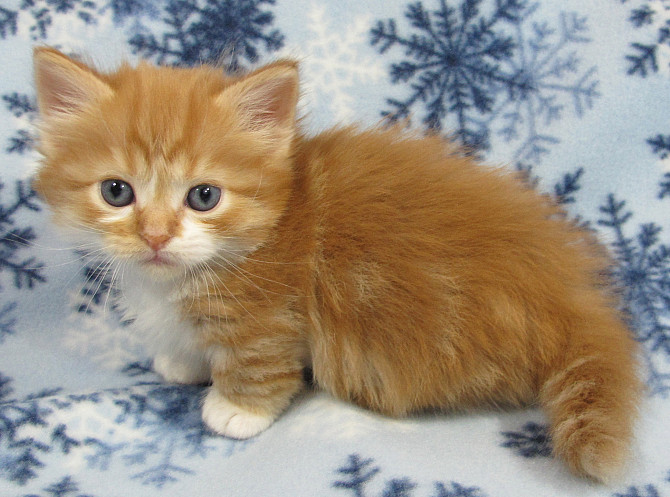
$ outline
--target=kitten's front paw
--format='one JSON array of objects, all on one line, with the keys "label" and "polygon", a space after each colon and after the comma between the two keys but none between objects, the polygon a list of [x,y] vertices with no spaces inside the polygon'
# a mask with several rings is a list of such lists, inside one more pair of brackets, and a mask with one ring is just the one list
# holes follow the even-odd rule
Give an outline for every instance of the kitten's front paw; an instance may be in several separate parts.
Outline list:
[{"label": "kitten's front paw", "polygon": [[275,415],[263,415],[254,413],[232,403],[223,396],[212,386],[208,392],[204,401],[202,411],[203,421],[209,428],[217,433],[230,438],[239,439],[246,439],[256,435],[270,426],[275,419]]},{"label": "kitten's front paw", "polygon": [[158,354],[153,361],[153,369],[164,378],[166,382],[184,384],[200,384],[207,383],[211,380],[209,365],[199,358],[190,360],[187,358],[177,358],[164,354]]}]

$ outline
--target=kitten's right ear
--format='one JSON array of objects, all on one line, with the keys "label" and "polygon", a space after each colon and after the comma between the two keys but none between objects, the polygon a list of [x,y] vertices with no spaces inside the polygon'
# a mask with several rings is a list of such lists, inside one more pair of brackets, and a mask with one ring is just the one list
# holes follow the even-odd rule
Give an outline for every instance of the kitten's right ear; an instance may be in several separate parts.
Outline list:
[{"label": "kitten's right ear", "polygon": [[83,64],[68,57],[59,51],[49,47],[36,47],[33,55],[35,79],[37,91],[38,106],[42,117],[46,119],[63,115],[68,115],[79,112],[88,104],[94,101],[112,96],[113,90],[99,76],[94,70]]}]

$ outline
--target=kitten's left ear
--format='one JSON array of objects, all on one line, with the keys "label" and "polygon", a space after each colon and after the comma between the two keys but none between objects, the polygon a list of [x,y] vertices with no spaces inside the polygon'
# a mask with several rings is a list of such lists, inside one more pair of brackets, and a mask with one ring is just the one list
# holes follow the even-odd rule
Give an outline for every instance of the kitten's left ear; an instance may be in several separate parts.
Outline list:
[{"label": "kitten's left ear", "polygon": [[236,115],[244,128],[255,133],[261,139],[279,143],[291,138],[295,130],[296,109],[299,92],[299,81],[297,63],[289,60],[283,60],[262,68],[222,91],[216,99],[219,104],[226,107],[232,104]]}]

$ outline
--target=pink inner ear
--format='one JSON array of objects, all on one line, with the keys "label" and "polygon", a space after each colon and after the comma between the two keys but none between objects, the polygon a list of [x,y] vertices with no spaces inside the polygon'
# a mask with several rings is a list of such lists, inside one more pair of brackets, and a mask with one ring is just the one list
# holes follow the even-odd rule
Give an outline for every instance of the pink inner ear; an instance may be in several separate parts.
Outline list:
[{"label": "pink inner ear", "polygon": [[294,75],[287,75],[274,78],[263,82],[253,87],[244,94],[240,103],[240,110],[247,119],[248,126],[253,129],[261,129],[271,127],[291,126],[295,112],[297,85]]}]

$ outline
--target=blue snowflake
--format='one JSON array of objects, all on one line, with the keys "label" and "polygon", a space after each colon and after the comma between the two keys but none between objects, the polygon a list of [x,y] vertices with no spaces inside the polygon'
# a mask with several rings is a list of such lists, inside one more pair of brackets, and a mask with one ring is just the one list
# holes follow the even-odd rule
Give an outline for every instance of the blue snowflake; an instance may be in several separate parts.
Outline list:
[{"label": "blue snowflake", "polygon": [[25,13],[31,17],[32,21],[29,29],[32,40],[43,40],[47,38],[49,29],[53,23],[55,15],[74,15],[87,24],[94,24],[95,17],[96,2],[88,0],[22,0],[18,10],[12,10],[5,8],[0,9],[0,37],[5,38],[10,34],[16,35],[17,21],[20,14]]},{"label": "blue snowflake", "polygon": [[[35,427],[44,427],[48,425],[46,419],[51,410],[40,407],[37,399],[32,399],[22,403],[14,402],[0,403],[0,463],[0,477],[19,484],[23,485],[29,480],[37,476],[37,471],[45,465],[40,459],[42,454],[49,452],[50,448],[48,444],[38,440],[31,436],[25,436],[20,433],[23,428],[28,426]],[[5,382],[5,389],[9,387]]]},{"label": "blue snowflake", "polygon": [[[2,98],[8,111],[9,111],[17,118],[26,117],[29,123],[34,123],[37,116],[37,107],[35,99],[25,94],[21,94],[15,92],[3,95]],[[23,128],[17,130],[15,136],[9,138],[9,143],[5,150],[9,153],[17,153],[22,154],[34,148],[36,141],[36,136],[32,128]]]},{"label": "blue snowflake", "polygon": [[88,258],[94,259],[92,263],[85,265],[83,269],[84,283],[79,293],[81,298],[76,305],[76,311],[85,314],[94,314],[97,308],[101,309],[106,308],[110,309],[113,313],[116,323],[122,326],[127,326],[133,321],[125,318],[123,312],[119,306],[119,300],[120,292],[114,285],[112,279],[114,271],[111,265],[107,262],[98,260],[90,256],[90,254],[83,252],[78,252],[83,259]]},{"label": "blue snowflake", "polygon": [[[26,248],[28,244],[36,238],[34,231],[31,227],[16,227],[14,217],[21,210],[39,211],[40,207],[36,200],[36,193],[23,182],[19,180],[15,182],[14,197],[7,203],[0,202],[0,273],[4,271],[10,272],[13,276],[14,286],[18,288],[32,288],[36,283],[46,281],[43,273],[43,264],[39,262],[33,257],[19,258],[20,251]],[[0,183],[0,193],[4,188],[4,184]]]},{"label": "blue snowflake", "polygon": [[18,12],[0,6],[0,38],[4,39],[10,35],[16,35],[17,31]]},{"label": "blue snowflake", "polygon": [[95,0],[22,0],[18,8],[14,10],[4,7],[0,7],[0,38],[5,38],[16,35],[20,17],[27,17],[31,37],[35,42],[48,39],[50,29],[59,17],[75,18],[86,25],[95,25],[99,16],[110,9],[113,15],[113,22],[117,25],[121,25],[128,19],[133,19],[134,23],[131,30],[135,31],[143,29],[141,22],[141,17],[158,16],[158,11],[154,2],[149,2],[145,0],[110,0],[103,2]]},{"label": "blue snowflake", "polygon": [[74,479],[70,476],[66,476],[60,480],[44,488],[45,494],[40,495],[36,494],[29,494],[22,496],[25,497],[92,497],[91,494],[84,494],[78,493],[79,491],[78,485]]},{"label": "blue snowflake", "polygon": [[[37,478],[44,467],[43,454],[56,453],[66,456],[80,450],[85,450],[89,469],[106,470],[113,461],[121,462],[132,471],[130,476],[143,484],[160,488],[195,472],[188,464],[198,458],[203,458],[218,447],[211,442],[217,441],[219,449],[224,441],[224,455],[229,456],[253,442],[224,439],[209,432],[201,421],[200,404],[203,388],[152,383],[138,383],[137,387],[78,395],[60,396],[58,390],[45,391],[20,401],[7,401],[0,404],[0,478],[21,485]],[[52,423],[52,416],[58,411],[58,419],[62,420],[68,411],[83,404],[97,405],[111,400],[117,411],[109,414],[117,425],[141,431],[143,436],[125,440],[117,440],[111,432],[93,436],[73,436],[68,430],[67,422]],[[11,394],[10,380],[0,375],[0,392],[5,391],[5,397]]]},{"label": "blue snowflake", "polygon": [[615,497],[660,497],[660,493],[654,485],[646,485],[642,490],[637,487],[629,487],[625,493],[617,493],[612,496]]},{"label": "blue snowflake", "polygon": [[[333,482],[332,486],[350,491],[356,497],[366,497],[368,485],[380,471],[380,467],[372,466],[373,460],[361,458],[358,454],[350,454],[346,464],[336,471],[343,477]],[[435,497],[485,497],[478,487],[467,487],[452,481],[448,485],[441,482],[435,482]],[[395,478],[386,481],[380,497],[413,497],[417,484],[407,477]]]},{"label": "blue snowflake", "polygon": [[503,432],[502,434],[507,440],[501,444],[502,447],[514,449],[520,455],[525,458],[542,457],[547,457],[551,455],[552,450],[550,437],[547,425],[528,422],[522,428],[520,432]]},{"label": "blue snowflake", "polygon": [[458,8],[449,5],[446,0],[440,0],[438,10],[428,11],[420,1],[408,5],[405,16],[416,32],[407,36],[399,34],[395,20],[378,21],[371,31],[371,44],[384,53],[395,46],[403,48],[407,60],[391,64],[390,73],[392,83],[408,83],[411,89],[409,97],[403,100],[386,99],[392,109],[381,113],[390,120],[395,121],[409,118],[412,108],[418,104],[426,108],[423,124],[432,130],[441,130],[448,114],[456,116],[456,137],[463,143],[475,148],[488,147],[488,130],[481,125],[480,117],[493,111],[498,88],[507,88],[511,95],[520,95],[531,90],[524,80],[503,70],[501,62],[512,57],[516,42],[500,26],[520,20],[524,5],[521,0],[498,0],[492,13],[485,15],[480,13],[481,0],[464,0]]},{"label": "blue snowflake", "polygon": [[647,139],[647,142],[652,148],[653,153],[657,154],[662,159],[667,158],[670,153],[670,135],[666,135],[658,134],[657,136]]},{"label": "blue snowflake", "polygon": [[613,269],[613,274],[622,287],[624,307],[631,320],[638,339],[645,346],[649,372],[649,386],[653,394],[667,395],[670,390],[670,374],[660,372],[654,356],[660,353],[666,362],[670,357],[670,246],[660,242],[661,228],[654,223],[642,224],[635,239],[626,235],[626,226],[633,214],[625,209],[625,201],[620,201],[610,194],[605,205],[600,208],[603,216],[597,223],[610,230],[614,234],[613,250],[617,265]]},{"label": "blue snowflake", "polygon": [[571,102],[575,114],[580,117],[598,95],[594,67],[582,71],[573,47],[588,42],[586,19],[574,13],[561,13],[559,29],[555,29],[546,22],[533,22],[532,18],[538,9],[539,3],[529,4],[519,0],[496,1],[493,11],[489,15],[480,14],[481,0],[463,0],[459,8],[450,6],[446,0],[441,0],[438,9],[432,12],[427,11],[421,2],[410,4],[405,16],[417,33],[407,36],[399,35],[395,20],[379,21],[371,31],[371,43],[384,53],[394,46],[405,48],[406,60],[390,65],[391,82],[408,84],[411,89],[408,99],[387,99],[392,109],[381,113],[391,121],[409,118],[413,107],[422,105],[426,110],[422,123],[432,130],[443,130],[449,116],[454,116],[455,137],[470,148],[488,149],[492,131],[508,142],[520,142],[514,154],[516,160],[538,162],[548,151],[548,146],[557,143],[559,139],[543,131],[563,116],[566,110],[565,97]]},{"label": "blue snowflake", "polygon": [[510,58],[504,60],[503,69],[517,85],[508,87],[497,99],[498,103],[484,120],[485,128],[493,130],[507,142],[518,142],[513,155],[516,160],[538,163],[549,151],[549,147],[560,140],[546,131],[555,123],[561,119],[570,108],[576,117],[581,117],[599,95],[595,78],[596,68],[592,67],[582,70],[580,60],[576,54],[579,46],[589,42],[587,19],[575,13],[560,13],[558,29],[545,22],[533,22],[532,18],[540,5],[536,3],[527,7],[513,24],[515,47]]},{"label": "blue snowflake", "polygon": [[259,44],[268,52],[276,51],[283,46],[284,36],[277,30],[267,31],[275,19],[270,10],[263,10],[264,5],[274,5],[276,0],[168,0],[163,10],[162,22],[168,27],[159,37],[151,33],[138,33],[129,39],[133,52],[161,63],[184,65],[221,62],[223,56],[226,67],[233,72],[242,68],[242,61],[253,63],[259,60],[260,56]]},{"label": "blue snowflake", "polygon": [[436,492],[435,497],[486,497],[483,495],[478,487],[466,487],[455,482],[450,482],[450,488],[447,488],[443,483],[439,482],[435,484],[436,488]]},{"label": "blue snowflake", "polygon": [[[652,26],[654,31],[651,33],[649,41],[645,43],[639,42],[630,43],[634,53],[625,56],[629,64],[627,71],[629,75],[634,75],[645,77],[649,74],[658,72],[659,68],[657,55],[659,47],[665,45],[670,47],[670,16],[665,15],[667,18],[658,20],[660,13],[652,8],[648,2],[642,5],[632,9],[629,18],[630,23],[637,29],[643,30]],[[670,11],[670,4],[664,0],[659,4],[665,11]]]}]

